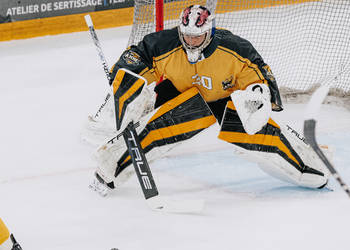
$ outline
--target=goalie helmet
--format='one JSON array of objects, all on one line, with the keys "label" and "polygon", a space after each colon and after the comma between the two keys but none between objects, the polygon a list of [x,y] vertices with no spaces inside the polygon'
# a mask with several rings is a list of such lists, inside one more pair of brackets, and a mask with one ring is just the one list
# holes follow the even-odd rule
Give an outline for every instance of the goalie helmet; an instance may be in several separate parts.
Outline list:
[{"label": "goalie helmet", "polygon": [[[200,59],[202,51],[208,46],[212,39],[214,32],[215,32],[214,17],[207,8],[199,5],[191,5],[182,12],[180,16],[180,23],[178,27],[178,31],[180,40],[186,52],[188,59],[189,63],[196,63]],[[195,37],[203,35],[205,33],[205,38],[201,44],[195,46],[187,43],[184,38],[184,36],[190,36]]]}]

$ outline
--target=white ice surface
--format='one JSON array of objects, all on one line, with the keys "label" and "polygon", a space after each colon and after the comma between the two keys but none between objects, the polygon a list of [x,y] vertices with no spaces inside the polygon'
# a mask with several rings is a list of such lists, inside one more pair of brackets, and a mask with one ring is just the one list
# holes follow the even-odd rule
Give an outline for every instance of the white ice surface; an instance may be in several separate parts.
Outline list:
[{"label": "white ice surface", "polygon": [[[163,214],[151,211],[146,205],[135,176],[108,198],[99,197],[87,188],[93,174],[95,164],[90,157],[94,148],[80,141],[79,134],[88,114],[95,112],[104,97],[107,86],[104,74],[88,32],[77,33],[0,43],[0,105],[1,109],[0,140],[1,163],[0,168],[0,216],[7,224],[25,250],[108,250],[114,247],[120,250],[210,250],[214,249],[271,250],[327,250],[331,249],[346,250],[350,248],[348,232],[350,220],[350,201],[332,178],[329,187],[335,189],[313,190],[293,186],[266,175],[254,164],[233,156],[231,146],[215,139],[218,127],[214,126],[191,143],[178,148],[169,156],[151,165],[160,193],[176,199],[206,199],[206,206],[203,213],[198,215]],[[328,144],[335,149],[333,162],[344,180],[350,185],[350,132],[350,114],[348,110],[338,107],[324,105],[317,126],[319,143]],[[97,30],[109,65],[115,62],[126,45],[130,27]],[[301,130],[305,104],[286,105],[285,112],[274,115]]]}]

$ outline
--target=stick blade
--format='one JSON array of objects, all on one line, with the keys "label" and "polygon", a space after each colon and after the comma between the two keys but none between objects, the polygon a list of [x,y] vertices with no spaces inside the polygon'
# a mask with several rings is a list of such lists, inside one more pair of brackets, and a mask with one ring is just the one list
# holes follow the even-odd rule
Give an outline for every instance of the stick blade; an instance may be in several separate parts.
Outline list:
[{"label": "stick blade", "polygon": [[169,213],[193,214],[200,213],[204,208],[204,200],[180,200],[182,201],[177,200],[173,200],[166,198],[160,197],[159,195],[153,197],[146,200],[148,205],[152,210],[157,211]]},{"label": "stick blade", "polygon": [[322,103],[326,97],[329,91],[329,87],[327,86],[321,86],[313,93],[307,105],[305,113],[305,120],[308,120],[315,119],[315,121],[318,114]]},{"label": "stick blade", "polygon": [[345,183],[339,175],[337,171],[332,164],[325,155],[320,148],[316,140],[316,132],[315,134],[316,126],[316,116],[324,99],[327,96],[329,89],[328,87],[321,87],[315,91],[315,92],[312,96],[308,104],[304,122],[304,135],[307,142],[315,152],[323,163],[328,169],[332,175],[347,194],[350,199],[350,190],[349,186]]}]

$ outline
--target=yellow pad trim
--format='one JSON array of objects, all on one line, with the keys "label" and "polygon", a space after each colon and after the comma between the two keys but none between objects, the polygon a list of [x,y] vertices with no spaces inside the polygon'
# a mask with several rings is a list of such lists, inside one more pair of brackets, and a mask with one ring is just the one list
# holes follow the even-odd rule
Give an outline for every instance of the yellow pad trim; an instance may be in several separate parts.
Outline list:
[{"label": "yellow pad trim", "polygon": [[145,148],[153,142],[161,139],[168,138],[194,131],[207,128],[216,122],[216,120],[214,116],[207,116],[209,117],[204,117],[196,120],[166,127],[151,131],[142,141],[141,144],[142,148]]},{"label": "yellow pad trim", "polygon": [[236,110],[236,109],[232,101],[231,100],[227,102],[226,108],[233,109],[231,110]]},{"label": "yellow pad trim", "polygon": [[[172,137],[186,133],[202,129],[204,129],[210,126],[216,122],[215,116],[211,115],[212,116],[205,117],[195,120],[189,122],[185,122],[180,124],[170,126],[151,131],[141,142],[141,146],[143,150],[153,142],[159,140]],[[128,155],[124,161],[121,163],[124,164],[130,160],[130,155]]]},{"label": "yellow pad trim", "polygon": [[[118,115],[120,120],[122,111],[125,101],[131,97],[145,82],[143,79],[139,78],[119,99],[119,113]],[[126,72],[123,70],[118,70],[117,74],[113,82],[113,93],[115,94],[119,88],[122,82]]]},{"label": "yellow pad trim", "polygon": [[138,79],[126,93],[119,98],[119,118],[121,118],[121,114],[125,101],[131,97],[145,82],[143,79]]},{"label": "yellow pad trim", "polygon": [[[218,136],[218,138],[231,143],[257,144],[262,145],[270,146],[274,146],[278,148],[283,152],[292,160],[298,165],[301,165],[298,161],[293,155],[286,145],[282,142],[279,136],[275,136],[263,134],[258,134],[250,135],[246,133],[236,132],[225,131],[221,131]],[[227,102],[227,108],[234,110],[236,110],[236,109],[232,101]],[[279,128],[280,130],[280,126],[274,121],[270,118],[268,122],[270,124],[274,127]]]},{"label": "yellow pad trim", "polygon": [[218,138],[231,143],[257,144],[262,145],[270,146],[274,146],[278,148],[283,152],[292,160],[298,165],[300,165],[296,158],[293,155],[285,144],[281,141],[279,136],[274,136],[262,134],[258,134],[250,135],[245,133],[233,132],[221,131],[219,134]]},{"label": "yellow pad trim", "polygon": [[113,94],[115,94],[119,88],[120,85],[123,79],[126,72],[123,70],[118,70],[118,71],[112,84],[113,86]]},{"label": "yellow pad trim", "polygon": [[167,112],[171,110],[175,107],[183,103],[194,96],[199,93],[198,89],[195,87],[193,87],[189,89],[182,93],[178,96],[162,105],[156,113],[157,114],[154,114],[148,122],[149,123],[153,121],[163,115]]},{"label": "yellow pad trim", "polygon": [[[155,130],[150,132],[141,142],[141,147],[144,149],[154,141],[159,140],[164,138],[168,138],[185,133],[197,130],[206,128],[210,126],[216,122],[216,118],[212,115],[211,116],[205,117],[195,120]],[[182,103],[196,95],[200,93],[197,88],[193,87],[182,93],[178,96],[162,105],[158,110],[151,118],[148,122],[149,123],[155,120]],[[121,163],[123,164],[130,160],[130,155]]]},{"label": "yellow pad trim", "polygon": [[8,238],[9,240],[10,234],[6,226],[2,220],[1,219],[0,217],[0,245],[2,245]]},{"label": "yellow pad trim", "polygon": [[227,106],[225,107],[232,109],[232,110],[236,110],[236,109],[232,101],[231,100],[227,102]]}]

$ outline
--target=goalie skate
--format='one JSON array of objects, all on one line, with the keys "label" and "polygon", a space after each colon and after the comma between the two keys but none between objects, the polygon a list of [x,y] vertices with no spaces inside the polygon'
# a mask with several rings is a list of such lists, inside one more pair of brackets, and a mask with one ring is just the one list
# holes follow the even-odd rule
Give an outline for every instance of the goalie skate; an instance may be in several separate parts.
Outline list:
[{"label": "goalie skate", "polygon": [[120,172],[120,173],[117,178],[115,178],[113,182],[107,183],[103,180],[101,176],[96,172],[94,178],[92,182],[89,186],[89,188],[96,192],[100,195],[104,197],[107,196],[112,189],[122,186],[125,182],[129,180],[131,176],[132,176],[136,173],[135,172],[132,168],[127,168]]}]

